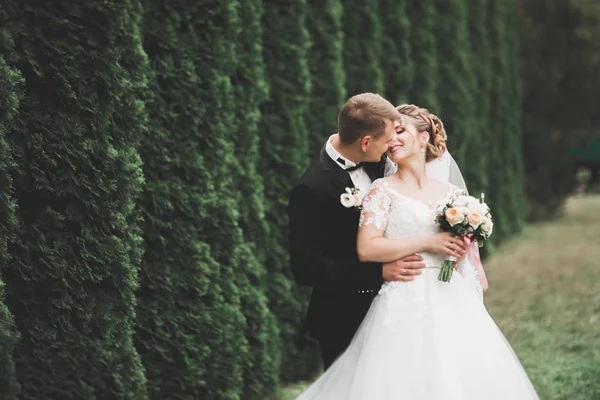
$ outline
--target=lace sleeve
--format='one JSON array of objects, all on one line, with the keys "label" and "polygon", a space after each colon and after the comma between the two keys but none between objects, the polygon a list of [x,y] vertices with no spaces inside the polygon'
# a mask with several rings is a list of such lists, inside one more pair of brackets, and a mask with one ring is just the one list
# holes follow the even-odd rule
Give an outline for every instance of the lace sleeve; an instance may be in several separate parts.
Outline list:
[{"label": "lace sleeve", "polygon": [[386,187],[387,183],[382,179],[378,179],[372,184],[368,194],[362,202],[362,210],[359,222],[359,226],[363,226],[374,225],[377,230],[386,230],[388,216],[391,206],[391,199],[390,194]]}]

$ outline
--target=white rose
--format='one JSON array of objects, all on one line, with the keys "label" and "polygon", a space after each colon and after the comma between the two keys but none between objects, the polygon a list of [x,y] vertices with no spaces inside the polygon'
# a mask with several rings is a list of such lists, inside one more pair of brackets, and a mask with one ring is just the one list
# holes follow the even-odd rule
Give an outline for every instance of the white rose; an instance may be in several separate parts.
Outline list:
[{"label": "white rose", "polygon": [[341,203],[344,207],[349,208],[353,207],[355,203],[355,196],[349,193],[343,193],[340,197],[340,199]]},{"label": "white rose", "polygon": [[468,222],[468,217],[471,211],[468,207],[458,207],[458,209],[462,214],[464,217],[463,222],[462,220],[463,225],[468,225],[469,221]]},{"label": "white rose", "polygon": [[449,208],[445,211],[445,215],[446,219],[451,226],[453,226],[460,223],[464,221],[465,217],[464,215],[458,208],[452,207],[453,208]]},{"label": "white rose", "polygon": [[482,223],[484,221],[484,217],[482,214],[475,210],[471,210],[467,218],[471,227],[473,227],[473,229],[477,229]]},{"label": "white rose", "polygon": [[440,214],[443,213],[448,203],[447,200],[443,200],[439,202],[436,207],[436,214]]},{"label": "white rose", "polygon": [[492,234],[493,228],[493,223],[491,219],[487,218],[486,219],[482,225],[482,231],[488,236]]},{"label": "white rose", "polygon": [[484,216],[487,214],[489,210],[486,205],[479,203],[470,203],[468,206],[469,210],[471,211],[475,211]]},{"label": "white rose", "polygon": [[481,202],[480,201],[479,206],[482,210],[485,210],[485,213],[489,212],[490,210],[489,206],[485,202]]},{"label": "white rose", "polygon": [[457,197],[453,204],[456,207],[464,207],[468,205],[469,204],[468,197],[466,196],[462,196]]}]

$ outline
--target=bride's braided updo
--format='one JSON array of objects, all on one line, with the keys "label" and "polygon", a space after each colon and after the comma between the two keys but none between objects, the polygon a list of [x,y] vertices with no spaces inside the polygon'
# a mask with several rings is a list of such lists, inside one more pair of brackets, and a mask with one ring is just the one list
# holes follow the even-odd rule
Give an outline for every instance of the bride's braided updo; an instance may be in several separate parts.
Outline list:
[{"label": "bride's braided updo", "polygon": [[415,127],[421,132],[426,131],[430,134],[429,143],[427,144],[426,155],[426,161],[428,162],[441,156],[446,150],[446,145],[447,135],[442,121],[435,115],[431,113],[426,109],[412,104],[403,104],[397,107],[400,114],[410,117],[414,120]]}]

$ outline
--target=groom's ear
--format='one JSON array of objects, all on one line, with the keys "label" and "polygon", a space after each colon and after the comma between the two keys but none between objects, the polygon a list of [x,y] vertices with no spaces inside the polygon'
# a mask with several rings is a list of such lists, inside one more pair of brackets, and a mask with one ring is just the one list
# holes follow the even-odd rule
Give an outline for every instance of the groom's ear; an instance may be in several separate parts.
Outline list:
[{"label": "groom's ear", "polygon": [[367,150],[368,145],[371,140],[371,136],[367,135],[363,136],[359,139],[360,143],[361,150],[364,152],[368,151]]}]

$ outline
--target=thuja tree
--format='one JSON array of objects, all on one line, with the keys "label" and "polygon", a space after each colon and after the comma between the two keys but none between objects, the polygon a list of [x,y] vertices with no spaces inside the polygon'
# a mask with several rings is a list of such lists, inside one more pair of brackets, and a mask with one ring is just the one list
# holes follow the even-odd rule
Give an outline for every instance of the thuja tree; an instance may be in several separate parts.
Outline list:
[{"label": "thuja tree", "polygon": [[278,382],[281,354],[280,333],[276,318],[268,307],[267,290],[267,280],[265,264],[267,249],[263,242],[269,234],[268,224],[265,218],[264,188],[262,178],[258,171],[259,162],[261,155],[259,151],[260,135],[259,129],[260,109],[267,96],[267,86],[262,51],[262,23],[263,9],[262,0],[251,0],[237,8],[237,19],[230,18],[230,26],[237,29],[229,29],[229,43],[236,43],[235,52],[236,56],[231,75],[236,130],[228,130],[227,134],[234,146],[235,183],[237,190],[232,188],[231,192],[236,194],[236,207],[239,211],[238,221],[243,233],[243,245],[238,247],[238,266],[235,280],[240,291],[242,310],[246,320],[245,336],[249,346],[249,354],[243,367],[244,387],[242,394],[242,399],[266,399],[275,389]]},{"label": "thuja tree", "polygon": [[310,46],[308,57],[313,94],[309,104],[308,123],[309,157],[316,158],[328,137],[337,131],[337,113],[346,99],[345,76],[343,60],[344,40],[344,35],[342,23],[342,0],[308,0],[308,28],[310,35]]},{"label": "thuja tree", "polygon": [[22,386],[21,399],[146,399],[146,384],[140,360],[133,346],[132,328],[142,240],[137,227],[139,218],[135,205],[143,180],[137,146],[145,124],[145,114],[140,92],[145,83],[145,57],[141,49],[139,26],[140,7],[135,1],[111,2],[80,2],[64,0],[53,2],[53,7],[35,1],[3,2],[4,9],[9,10],[15,49],[8,64],[19,69],[25,79],[24,95],[18,118],[7,131],[7,139],[14,153],[14,197],[18,204],[16,212],[19,224],[14,242],[9,245],[11,258],[3,272],[7,288],[6,302],[13,313],[22,338],[14,354],[17,376]]},{"label": "thuja tree", "polygon": [[461,166],[471,192],[481,187],[480,176],[485,176],[485,171],[481,169],[478,160],[485,157],[480,150],[481,142],[476,123],[475,95],[476,91],[469,38],[468,23],[468,11],[467,2],[436,2],[437,19],[435,25],[437,44],[439,83],[437,88],[439,105],[440,109],[436,112],[443,120],[449,137],[448,146]]},{"label": "thuja tree", "polygon": [[270,225],[270,233],[263,243],[268,252],[266,258],[269,306],[278,318],[282,343],[282,360],[281,377],[285,380],[290,380],[311,377],[316,370],[318,357],[314,347],[302,348],[297,339],[308,299],[307,293],[292,282],[287,245],[288,227],[286,208],[288,195],[294,182],[308,165],[308,142],[307,113],[309,108],[311,83],[308,62],[309,35],[306,27],[307,5],[304,0],[289,0],[283,1],[265,0],[263,19],[263,52],[270,93],[262,108],[262,116],[259,129],[261,133],[259,169],[264,180],[266,212],[265,216]]},{"label": "thuja tree", "polygon": [[526,191],[529,204],[529,217],[535,219],[547,219],[560,211],[565,199],[574,190],[575,182],[577,149],[583,140],[598,136],[598,112],[600,72],[597,56],[600,45],[600,33],[598,29],[600,18],[600,8],[597,2],[577,0],[551,0],[547,1],[532,0],[519,3],[521,55],[524,92],[524,136],[523,145],[526,181]]},{"label": "thuja tree", "polygon": [[495,229],[495,242],[501,240],[521,228],[525,213],[522,169],[521,144],[522,139],[520,123],[519,77],[513,64],[517,56],[514,39],[516,32],[509,15],[514,12],[514,1],[491,0],[488,17],[489,25],[490,45],[493,50],[491,59],[492,73],[489,136],[486,146],[489,155],[488,172],[489,181],[488,196],[490,206],[494,209]]},{"label": "thuja tree", "polygon": [[[15,367],[12,356],[13,351],[19,336],[15,327],[13,318],[4,302],[5,288],[1,276],[9,258],[7,247],[8,242],[13,240],[16,226],[15,205],[12,195],[12,183],[9,173],[12,159],[10,149],[5,138],[6,131],[10,128],[16,115],[21,94],[21,86],[22,80],[18,72],[8,67],[2,57],[0,57],[0,189],[0,321],[0,392],[5,399],[9,400],[16,399],[20,389],[15,374]],[[4,18],[0,15],[0,22],[5,22]]]},{"label": "thuja tree", "polygon": [[383,73],[384,89],[382,95],[395,105],[408,102],[414,71],[414,66],[411,51],[411,22],[408,14],[409,0],[380,0],[379,12],[382,29],[382,50],[380,62]]},{"label": "thuja tree", "polygon": [[183,1],[146,0],[144,17],[144,48],[150,60],[149,129],[141,147],[146,185],[141,204],[143,208],[145,252],[141,277],[141,289],[135,341],[147,371],[150,397],[154,399],[239,399],[243,389],[243,371],[248,365],[248,343],[244,336],[245,324],[234,274],[243,274],[239,260],[240,230],[236,221],[236,205],[232,198],[235,169],[232,162],[233,148],[228,136],[234,124],[229,71],[233,56],[226,33],[234,12],[229,2],[205,1],[193,4]]},{"label": "thuja tree", "polygon": [[436,13],[435,0],[424,0],[420,1],[412,1],[407,9],[408,16],[411,22],[410,38],[412,62],[415,66],[411,88],[408,97],[409,102],[428,109],[435,114],[438,113],[440,108],[437,96],[438,79],[439,72],[438,67],[436,35],[436,29],[437,17]]},{"label": "thuja tree", "polygon": [[488,187],[488,166],[489,160],[485,151],[481,151],[491,139],[491,129],[493,125],[490,120],[490,112],[492,73],[491,57],[493,51],[490,47],[489,27],[487,23],[481,23],[488,18],[490,0],[477,0],[468,3],[468,25],[471,49],[470,54],[475,90],[473,95],[474,99],[473,123],[474,129],[474,134],[471,140],[475,140],[473,146],[466,145],[469,167],[465,172],[466,178],[473,194],[486,191]]},{"label": "thuja tree", "polygon": [[349,97],[364,92],[371,92],[382,94],[384,90],[384,77],[380,62],[382,55],[382,28],[380,18],[378,1],[350,0],[343,0],[343,23],[344,39],[343,58],[346,75],[346,90]]}]

